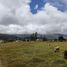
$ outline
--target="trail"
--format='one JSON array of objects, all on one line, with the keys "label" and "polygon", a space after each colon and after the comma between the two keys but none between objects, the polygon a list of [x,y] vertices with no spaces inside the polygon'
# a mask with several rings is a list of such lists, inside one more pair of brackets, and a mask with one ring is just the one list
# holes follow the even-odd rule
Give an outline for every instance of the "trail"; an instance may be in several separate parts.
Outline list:
[{"label": "trail", "polygon": [[0,59],[0,67],[4,67],[4,66],[1,61]]},{"label": "trail", "polygon": [[0,67],[3,67],[1,61],[0,59]]}]

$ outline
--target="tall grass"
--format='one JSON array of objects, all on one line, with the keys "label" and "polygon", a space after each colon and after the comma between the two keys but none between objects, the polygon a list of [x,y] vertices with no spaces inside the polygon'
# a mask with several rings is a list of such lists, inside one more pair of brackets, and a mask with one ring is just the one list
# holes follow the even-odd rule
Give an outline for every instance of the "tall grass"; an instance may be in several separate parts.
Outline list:
[{"label": "tall grass", "polygon": [[[7,43],[1,43],[0,46],[0,58],[1,62],[4,67],[67,67],[67,61],[65,58],[64,60],[63,54],[64,50],[67,50],[67,42],[11,42]],[[57,45],[58,46],[60,47],[60,51],[55,53],[54,50],[54,49]],[[50,43],[50,47],[49,45]]]}]

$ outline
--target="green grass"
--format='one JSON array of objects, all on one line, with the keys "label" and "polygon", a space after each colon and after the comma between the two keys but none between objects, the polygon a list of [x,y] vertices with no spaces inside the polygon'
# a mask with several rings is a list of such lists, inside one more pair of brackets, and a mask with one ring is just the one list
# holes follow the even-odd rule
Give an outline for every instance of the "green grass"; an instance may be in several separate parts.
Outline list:
[{"label": "green grass", "polygon": [[[11,42],[7,43],[0,43],[0,59],[2,63],[3,66],[6,67],[67,67],[67,59],[64,59],[63,53],[65,49],[66,51],[67,49],[67,42]],[[57,45],[58,46],[60,47],[60,51],[55,53],[54,50],[54,49]],[[50,43],[50,47],[49,45]]]}]

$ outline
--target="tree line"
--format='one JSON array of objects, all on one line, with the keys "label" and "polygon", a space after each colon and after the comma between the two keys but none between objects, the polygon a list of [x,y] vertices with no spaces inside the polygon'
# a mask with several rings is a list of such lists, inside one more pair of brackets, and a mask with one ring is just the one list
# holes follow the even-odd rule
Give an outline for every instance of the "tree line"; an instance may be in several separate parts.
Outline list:
[{"label": "tree line", "polygon": [[[38,37],[38,33],[36,32],[32,33],[31,35],[24,38],[14,38],[14,40],[12,39],[4,39],[4,42],[11,42],[19,40],[20,41],[36,41],[38,40],[41,41],[39,40],[44,41],[49,41],[49,39],[44,36],[42,38],[42,35],[39,39]],[[67,41],[62,35],[57,38],[59,39],[51,39],[53,40],[50,39],[51,42],[52,40],[55,41]]]},{"label": "tree line", "polygon": [[[31,33],[30,40],[32,41],[36,41],[38,38],[39,40],[38,35],[38,33],[36,32],[32,34]],[[58,39],[52,39],[55,41],[67,41],[67,39],[64,38],[62,34],[61,36],[58,37]],[[42,39],[42,41],[48,41],[49,39],[44,36],[41,38],[40,39]]]}]

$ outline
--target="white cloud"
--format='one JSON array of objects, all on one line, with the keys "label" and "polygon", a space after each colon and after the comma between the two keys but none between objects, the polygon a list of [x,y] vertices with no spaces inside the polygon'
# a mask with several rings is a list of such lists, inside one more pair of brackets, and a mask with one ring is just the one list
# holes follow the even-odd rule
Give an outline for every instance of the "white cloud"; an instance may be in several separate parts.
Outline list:
[{"label": "white cloud", "polygon": [[4,5],[0,3],[0,19],[1,21],[2,17],[6,15],[9,11],[9,9],[4,6]]},{"label": "white cloud", "polygon": [[6,6],[7,7],[12,8],[21,7],[19,6],[27,4],[31,1],[29,0],[5,0],[7,1],[3,0],[0,0],[0,2]]},{"label": "white cloud", "polygon": [[67,4],[67,0],[59,0],[65,4]]},{"label": "white cloud", "polygon": [[38,8],[38,4],[35,4],[37,5],[33,8],[36,9]]},{"label": "white cloud", "polygon": [[31,1],[29,0],[6,0],[6,3],[4,3],[4,0],[0,0],[0,1],[2,4],[1,6],[0,4],[1,9],[0,7],[0,20],[1,18],[0,23],[0,32],[3,33],[13,33],[11,34],[15,33],[19,34],[20,32],[20,34],[25,33],[32,33],[37,31],[38,33],[42,33],[43,35],[43,33],[47,34],[52,33],[65,33],[66,34],[67,33],[66,29],[67,31],[67,25],[66,27],[67,23],[66,24],[67,20],[67,12],[63,12],[59,11],[56,7],[54,7],[48,3],[47,2],[43,9],[36,14],[32,14],[30,11],[30,6],[27,4]]}]

